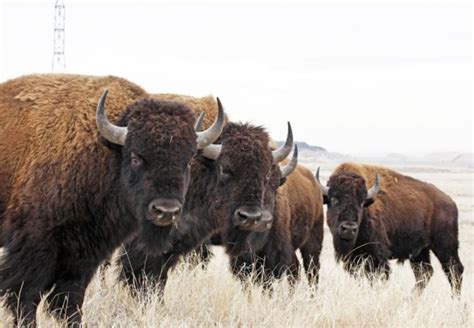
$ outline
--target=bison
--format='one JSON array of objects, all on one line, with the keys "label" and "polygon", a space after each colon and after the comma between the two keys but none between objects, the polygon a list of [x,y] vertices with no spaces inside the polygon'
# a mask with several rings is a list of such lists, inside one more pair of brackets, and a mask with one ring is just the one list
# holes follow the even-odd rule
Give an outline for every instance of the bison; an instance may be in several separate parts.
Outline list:
[{"label": "bison", "polygon": [[[0,266],[0,296],[5,296],[5,304],[14,316],[16,324],[20,324],[20,316],[24,318],[23,324],[35,324],[36,309],[42,295],[52,290],[47,297],[50,311],[59,318],[67,318],[70,324],[80,323],[84,293],[99,264],[130,236],[136,236],[151,253],[168,249],[172,224],[178,224],[190,178],[190,162],[200,148],[202,152],[218,138],[224,123],[224,113],[221,105],[215,123],[206,131],[196,132],[194,126],[196,119],[189,107],[183,103],[151,99],[142,89],[121,78],[66,75],[34,75],[11,80],[0,85],[0,183],[2,187],[0,194],[0,240],[6,251]],[[108,88],[110,95],[105,106],[107,91],[103,93],[97,104],[97,99],[104,88]],[[106,116],[112,117],[116,124],[110,123]]]},{"label": "bison", "polygon": [[[381,272],[383,277],[388,278],[390,271],[388,259],[409,260],[416,279],[416,290],[420,291],[425,287],[432,275],[433,269],[430,263],[430,250],[432,250],[441,263],[443,269],[448,278],[454,294],[459,294],[461,287],[463,267],[458,255],[458,211],[456,205],[452,199],[433,185],[401,174],[383,167],[350,163],[343,163],[337,167],[330,177],[326,188],[320,184],[327,207],[327,222],[333,237],[336,258],[344,263],[345,269],[352,273],[359,269],[366,273]],[[316,175],[319,182],[319,168]]]},{"label": "bison", "polygon": [[[311,286],[317,286],[320,264],[319,259],[322,247],[324,218],[322,195],[311,171],[299,164],[294,172],[287,178],[286,182],[277,192],[273,217],[273,223],[270,229],[262,232],[255,231],[241,250],[231,252],[231,266],[233,273],[246,280],[254,269],[259,273],[264,286],[268,287],[272,280],[280,278],[282,274],[286,272],[291,284],[297,279],[299,271],[299,262],[295,254],[296,250],[300,249],[306,274]],[[237,239],[242,230],[236,225],[231,233]],[[228,243],[233,241],[227,238]]]},{"label": "bison", "polygon": [[[183,212],[183,217],[176,231],[173,246],[169,252],[160,256],[153,256],[138,246],[138,239],[125,244],[125,253],[118,258],[122,269],[121,279],[133,287],[132,290],[146,290],[148,281],[156,282],[163,288],[166,282],[169,268],[174,267],[180,256],[188,253],[195,249],[211,236],[218,234],[224,236],[224,243],[230,253],[234,254],[246,244],[246,239],[255,229],[266,230],[272,226],[276,191],[296,167],[297,158],[293,157],[291,161],[280,169],[278,164],[288,156],[293,145],[291,126],[289,125],[287,141],[281,148],[272,151],[269,146],[270,138],[263,128],[241,123],[227,123],[219,140],[220,144],[214,144],[203,150],[195,159],[191,169],[191,179]],[[227,233],[237,225],[242,232],[237,236]],[[232,239],[232,244],[227,242],[227,238]]]}]

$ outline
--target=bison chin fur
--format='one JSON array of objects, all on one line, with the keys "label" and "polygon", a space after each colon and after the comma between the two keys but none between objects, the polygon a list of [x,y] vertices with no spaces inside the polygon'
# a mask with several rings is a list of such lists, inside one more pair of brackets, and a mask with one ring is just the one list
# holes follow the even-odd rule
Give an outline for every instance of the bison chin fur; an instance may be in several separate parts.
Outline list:
[{"label": "bison chin fur", "polygon": [[247,231],[241,230],[235,227],[230,228],[225,233],[224,239],[226,244],[226,253],[230,256],[237,256],[241,253],[248,248],[248,241],[250,234],[251,236],[252,231]]},{"label": "bison chin fur", "polygon": [[170,250],[172,246],[172,242],[171,232],[174,225],[164,226],[158,226],[148,222],[142,222],[139,229],[138,234],[138,241],[139,239],[138,247],[142,250],[146,250],[147,254],[159,255],[164,253]]},{"label": "bison chin fur", "polygon": [[342,239],[337,235],[336,235],[334,236],[333,237],[333,243],[335,251],[336,260],[338,261],[342,260],[344,261],[346,257],[350,254],[354,247],[355,246],[356,238],[350,240],[346,240]]}]

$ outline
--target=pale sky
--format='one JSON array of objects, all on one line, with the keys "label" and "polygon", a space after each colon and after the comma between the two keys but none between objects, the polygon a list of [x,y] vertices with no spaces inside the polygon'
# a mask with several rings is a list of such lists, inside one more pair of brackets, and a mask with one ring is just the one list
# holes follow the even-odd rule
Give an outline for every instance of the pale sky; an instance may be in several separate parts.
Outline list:
[{"label": "pale sky", "polygon": [[[419,155],[440,151],[472,151],[473,123],[472,5],[470,1],[441,0],[435,1],[282,1],[275,3],[268,1],[66,1],[66,70],[70,73],[119,76],[129,79],[153,93],[164,92],[200,96],[211,94],[220,97],[231,119],[249,121],[266,126],[274,139],[284,139],[287,120],[291,121],[296,139],[325,147],[329,150],[357,155],[381,155],[394,152]],[[1,0],[0,82],[25,74],[50,72],[53,52],[53,19],[55,1],[15,1]]]}]

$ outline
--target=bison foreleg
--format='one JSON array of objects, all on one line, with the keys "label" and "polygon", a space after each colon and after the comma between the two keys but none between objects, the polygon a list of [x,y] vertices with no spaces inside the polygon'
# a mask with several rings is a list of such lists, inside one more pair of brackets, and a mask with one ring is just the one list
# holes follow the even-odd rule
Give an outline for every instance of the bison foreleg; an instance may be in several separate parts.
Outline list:
[{"label": "bison foreleg", "polygon": [[47,297],[48,307],[48,311],[57,318],[61,320],[67,320],[67,324],[70,326],[79,326],[81,322],[81,309],[84,299],[85,291],[96,270],[89,269],[89,270],[85,272],[77,271],[73,272],[61,271],[56,272],[57,279],[55,282],[53,290]]},{"label": "bison foreleg", "polygon": [[4,301],[5,305],[11,312],[14,318],[14,325],[32,327],[36,326],[36,310],[42,293],[53,278],[55,259],[55,252],[46,245],[26,239],[22,239],[13,242],[7,246],[6,253],[0,265],[0,297],[5,296]]},{"label": "bison foreleg", "polygon": [[421,250],[417,256],[410,259],[410,263],[416,279],[415,289],[418,293],[422,291],[426,286],[431,278],[433,274],[433,268],[430,262],[430,253],[429,255],[430,249],[426,248]]}]

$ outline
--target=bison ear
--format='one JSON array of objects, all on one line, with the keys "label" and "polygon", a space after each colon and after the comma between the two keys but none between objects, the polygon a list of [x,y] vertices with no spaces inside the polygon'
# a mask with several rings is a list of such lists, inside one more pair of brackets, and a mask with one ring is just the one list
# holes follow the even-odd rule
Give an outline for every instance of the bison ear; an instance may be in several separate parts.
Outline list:
[{"label": "bison ear", "polygon": [[329,197],[327,195],[323,195],[323,204],[329,204]]},{"label": "bison ear", "polygon": [[364,207],[368,207],[374,203],[374,198],[369,198],[371,199],[366,199],[363,204]]},{"label": "bison ear", "polygon": [[120,152],[122,148],[122,146],[115,144],[111,142],[105,138],[101,136],[99,136],[99,143],[100,143],[111,150],[116,152]]}]

